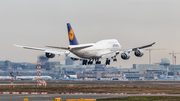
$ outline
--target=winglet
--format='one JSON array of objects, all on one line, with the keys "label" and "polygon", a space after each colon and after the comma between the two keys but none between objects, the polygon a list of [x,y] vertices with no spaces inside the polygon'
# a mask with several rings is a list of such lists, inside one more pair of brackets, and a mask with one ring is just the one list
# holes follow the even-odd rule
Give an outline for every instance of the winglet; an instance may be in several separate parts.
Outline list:
[{"label": "winglet", "polygon": [[156,43],[154,41],[154,43],[147,45],[135,48],[132,49],[132,51],[134,51],[138,49],[142,49],[145,48],[150,47]]},{"label": "winglet", "polygon": [[23,49],[24,46],[13,44],[13,46],[20,47],[22,47]]}]

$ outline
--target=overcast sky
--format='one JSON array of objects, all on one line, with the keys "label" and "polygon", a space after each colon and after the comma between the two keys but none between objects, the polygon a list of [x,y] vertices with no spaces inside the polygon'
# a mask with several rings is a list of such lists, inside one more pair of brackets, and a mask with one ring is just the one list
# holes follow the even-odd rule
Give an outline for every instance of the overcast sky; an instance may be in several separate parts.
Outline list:
[{"label": "overcast sky", "polygon": [[[44,54],[43,52],[39,51],[26,50],[12,46],[12,44],[26,45],[28,46],[43,47],[46,45],[61,46],[65,46],[65,47],[69,45],[66,23],[70,23],[75,33],[79,43],[87,43],[96,42],[103,39],[111,39],[115,38],[119,41],[123,49],[125,49],[148,44],[155,42],[157,43],[151,48],[166,48],[166,50],[158,50],[152,51],[152,63],[159,63],[161,58],[167,58],[171,61],[173,60],[169,54],[171,51],[180,52],[180,7],[180,0],[0,0],[0,41],[1,51],[0,60],[9,60],[13,62],[37,62],[37,56]],[[128,60],[122,60],[118,55],[118,62],[116,63],[111,62],[112,66],[117,66],[121,65],[124,67],[132,67],[132,64],[148,64],[149,62],[148,55],[149,57],[148,51],[144,50],[145,55],[141,58],[135,57],[133,52],[131,54],[131,58]],[[63,61],[63,56],[61,57],[56,57],[50,61]],[[180,53],[177,57],[177,64],[180,64]]]}]

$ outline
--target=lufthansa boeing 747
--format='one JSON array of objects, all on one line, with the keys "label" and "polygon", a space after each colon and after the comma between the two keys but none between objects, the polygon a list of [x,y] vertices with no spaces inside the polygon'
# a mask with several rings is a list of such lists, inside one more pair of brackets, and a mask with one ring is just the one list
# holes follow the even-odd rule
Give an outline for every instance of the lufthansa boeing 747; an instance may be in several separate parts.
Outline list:
[{"label": "lufthansa boeing 747", "polygon": [[72,60],[82,60],[82,65],[87,65],[93,64],[94,60],[95,62],[95,64],[101,64],[100,58],[101,59],[106,59],[105,65],[110,65],[110,60],[115,61],[117,61],[116,57],[118,54],[122,56],[120,57],[125,60],[128,60],[130,57],[130,52],[132,52],[133,51],[135,56],[140,57],[142,57],[144,53],[143,52],[141,49],[149,47],[155,44],[155,42],[151,44],[129,49],[123,50],[122,51],[120,43],[115,39],[112,39],[102,40],[95,43],[81,44],[79,44],[74,33],[70,24],[71,23],[67,23],[68,34],[69,38],[69,44],[71,44],[67,47],[49,46],[45,46],[50,48],[41,48],[25,46],[18,45],[14,45],[14,46],[21,47],[25,49],[29,49],[42,51],[45,52],[46,57],[49,58],[54,58],[56,53],[58,55],[68,54],[69,58],[70,56]]}]

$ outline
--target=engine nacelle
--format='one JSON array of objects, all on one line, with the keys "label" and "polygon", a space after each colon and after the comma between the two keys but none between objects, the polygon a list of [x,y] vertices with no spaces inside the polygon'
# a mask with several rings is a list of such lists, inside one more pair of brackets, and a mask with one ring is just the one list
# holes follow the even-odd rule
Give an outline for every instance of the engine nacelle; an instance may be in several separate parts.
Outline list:
[{"label": "engine nacelle", "polygon": [[139,50],[137,50],[134,52],[135,56],[140,57],[142,57],[144,55],[143,51],[138,49]]},{"label": "engine nacelle", "polygon": [[124,53],[122,53],[121,56],[122,59],[127,60],[130,58],[130,54],[126,52]]},{"label": "engine nacelle", "polygon": [[55,54],[49,53],[45,53],[46,57],[49,58],[54,58],[55,56]]}]

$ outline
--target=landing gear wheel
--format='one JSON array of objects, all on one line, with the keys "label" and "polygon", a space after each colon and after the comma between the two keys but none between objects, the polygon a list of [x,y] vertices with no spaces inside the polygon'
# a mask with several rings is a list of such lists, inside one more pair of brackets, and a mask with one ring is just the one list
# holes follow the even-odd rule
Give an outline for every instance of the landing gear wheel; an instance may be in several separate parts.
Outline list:
[{"label": "landing gear wheel", "polygon": [[87,65],[87,60],[83,60],[82,65]]},{"label": "landing gear wheel", "polygon": [[108,58],[105,63],[106,65],[110,65],[110,60]]},{"label": "landing gear wheel", "polygon": [[96,61],[96,64],[98,64],[98,61]]},{"label": "landing gear wheel", "polygon": [[116,58],[112,60],[116,62],[118,60]]},{"label": "landing gear wheel", "polygon": [[96,64],[101,64],[101,61],[96,61]]},{"label": "landing gear wheel", "polygon": [[110,59],[108,62],[108,65],[110,65]]},{"label": "landing gear wheel", "polygon": [[93,64],[94,63],[89,61],[88,64],[89,65]]},{"label": "landing gear wheel", "polygon": [[93,64],[93,59],[89,59],[88,64],[89,65]]}]

